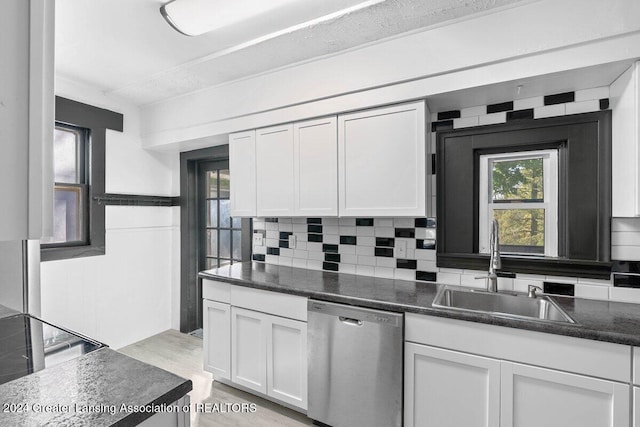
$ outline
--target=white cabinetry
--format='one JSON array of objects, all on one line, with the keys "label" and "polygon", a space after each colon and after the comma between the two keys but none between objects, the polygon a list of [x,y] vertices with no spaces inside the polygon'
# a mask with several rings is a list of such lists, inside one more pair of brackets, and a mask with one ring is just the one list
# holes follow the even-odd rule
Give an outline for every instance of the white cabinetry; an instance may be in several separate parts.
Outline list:
[{"label": "white cabinetry", "polygon": [[213,374],[217,378],[231,379],[230,362],[230,349],[231,319],[230,304],[218,302],[204,299],[203,304],[203,330],[207,333],[203,334],[204,356],[204,369]]},{"label": "white cabinetry", "polygon": [[0,198],[4,206],[0,211],[0,240],[40,239],[44,235],[51,235],[53,216],[53,155],[54,101],[53,79],[54,75],[54,2],[43,0],[8,0],[3,2],[0,23],[4,33],[0,39],[0,53],[2,60],[0,71],[0,130],[2,149],[0,160]]},{"label": "white cabinetry", "polygon": [[261,129],[256,130],[256,155],[257,177],[257,215],[263,217],[292,216],[294,212],[294,185],[293,180],[294,162],[293,126],[292,124]]},{"label": "white cabinetry", "polygon": [[640,216],[640,62],[637,62],[610,85],[610,98],[612,111],[612,216],[617,217],[631,217]]},{"label": "white cabinetry", "polygon": [[269,316],[268,322],[267,347],[267,394],[280,400],[303,409],[307,409],[307,323],[275,316]]},{"label": "white cabinetry", "polygon": [[499,425],[500,407],[500,362],[493,359],[410,343],[405,343],[405,414],[404,423],[405,427],[422,426],[455,427],[491,427]]},{"label": "white cabinetry", "polygon": [[630,365],[631,347],[599,342],[454,320],[407,314],[405,320],[405,359],[405,423],[406,427],[470,425],[513,427],[556,426],[618,427],[631,425],[629,404],[631,372]]},{"label": "white cabinetry", "polygon": [[229,140],[230,187],[231,217],[251,217],[256,216],[256,158],[255,131],[251,131],[243,132],[230,135]]},{"label": "white cabinetry", "polygon": [[340,216],[424,216],[426,212],[426,151],[425,128],[425,102],[411,103],[347,114],[338,117],[339,211]]},{"label": "white cabinetry", "polygon": [[337,132],[337,121],[336,116],[302,122],[294,123],[294,203],[296,216],[336,216],[338,212],[338,201]]},{"label": "white cabinetry", "polygon": [[629,386],[625,384],[552,370],[502,361],[501,414],[501,427],[575,426],[586,427],[616,427],[629,425]]},{"label": "white cabinetry", "polygon": [[307,408],[307,349],[306,298],[231,285],[217,281],[203,280],[203,300],[204,320],[203,326],[205,370],[214,374],[216,380],[242,388],[304,410]]},{"label": "white cabinetry", "polygon": [[231,338],[232,372],[231,380],[235,383],[264,394],[267,390],[266,365],[266,315],[255,311],[232,307],[232,327]]}]

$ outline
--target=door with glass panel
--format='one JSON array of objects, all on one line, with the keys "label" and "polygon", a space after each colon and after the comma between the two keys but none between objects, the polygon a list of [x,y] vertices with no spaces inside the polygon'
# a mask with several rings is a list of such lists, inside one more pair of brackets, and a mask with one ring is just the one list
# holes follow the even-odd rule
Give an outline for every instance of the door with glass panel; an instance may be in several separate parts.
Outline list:
[{"label": "door with glass panel", "polygon": [[199,190],[202,200],[200,208],[202,214],[200,223],[201,239],[200,264],[203,269],[210,269],[242,261],[243,252],[242,231],[242,219],[230,217],[230,194],[229,161],[213,161],[199,163]]}]

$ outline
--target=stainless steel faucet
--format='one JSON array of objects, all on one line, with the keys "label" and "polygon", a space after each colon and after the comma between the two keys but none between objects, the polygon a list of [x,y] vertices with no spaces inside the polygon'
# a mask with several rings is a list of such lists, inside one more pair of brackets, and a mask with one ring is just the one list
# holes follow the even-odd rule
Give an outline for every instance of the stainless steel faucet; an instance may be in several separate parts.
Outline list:
[{"label": "stainless steel faucet", "polygon": [[498,221],[494,219],[492,223],[489,246],[490,258],[488,276],[477,277],[478,279],[487,279],[487,292],[497,292],[498,289],[497,284],[497,270],[501,270],[501,260],[499,248],[499,226]]}]

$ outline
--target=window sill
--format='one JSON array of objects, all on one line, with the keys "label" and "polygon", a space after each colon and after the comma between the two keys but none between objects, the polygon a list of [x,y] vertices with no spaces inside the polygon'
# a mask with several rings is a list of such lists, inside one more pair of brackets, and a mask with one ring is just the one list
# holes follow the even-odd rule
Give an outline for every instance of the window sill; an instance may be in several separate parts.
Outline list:
[{"label": "window sill", "polygon": [[[611,262],[601,262],[581,260],[575,260],[560,258],[532,257],[522,257],[510,255],[501,256],[502,266],[501,271],[515,273],[561,276],[590,278],[608,280],[611,273]],[[472,270],[487,271],[489,267],[489,256],[482,254],[465,254],[437,253],[437,266],[443,268],[466,269]]]},{"label": "window sill", "polygon": [[105,254],[105,246],[89,245],[83,246],[53,247],[41,247],[41,262],[49,261],[80,258],[103,255]]}]

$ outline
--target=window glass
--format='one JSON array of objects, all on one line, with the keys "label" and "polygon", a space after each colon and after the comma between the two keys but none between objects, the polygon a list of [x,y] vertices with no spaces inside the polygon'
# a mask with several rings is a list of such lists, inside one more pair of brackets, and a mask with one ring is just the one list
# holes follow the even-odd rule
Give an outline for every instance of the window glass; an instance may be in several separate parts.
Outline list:
[{"label": "window glass", "polygon": [[207,198],[217,198],[218,196],[217,184],[218,180],[218,174],[217,176],[218,171],[206,171]]},{"label": "window glass", "polygon": [[524,159],[497,161],[492,161],[492,198],[494,203],[517,201],[544,201],[543,176],[543,158]]},{"label": "window glass", "polygon": [[207,230],[207,235],[206,244],[207,242],[206,256],[213,257],[218,257],[218,249],[217,238],[218,234],[217,230],[213,229],[214,230]]},{"label": "window glass", "polygon": [[231,230],[219,230],[220,240],[220,247],[219,256],[222,258],[231,258]]},{"label": "window glass", "polygon": [[504,252],[530,254],[545,254],[545,209],[496,209],[494,212],[494,218],[499,222],[499,232],[500,250]]},{"label": "window glass", "polygon": [[207,227],[217,227],[218,225],[217,221],[218,221],[218,200],[207,200],[206,205],[207,203]]},{"label": "window glass", "polygon": [[82,189],[78,187],[72,187],[56,186],[54,190],[54,233],[53,238],[47,239],[47,243],[56,243],[80,241],[83,239],[82,226],[82,208],[83,204]]},{"label": "window glass", "polygon": [[88,150],[88,143],[87,130],[60,124],[55,125],[53,143],[54,179],[53,236],[41,238],[41,243],[50,247],[85,245],[89,243],[88,232],[89,211],[88,204],[88,179],[84,172],[89,170],[86,164],[87,160],[84,153]]},{"label": "window glass", "polygon": [[203,163],[200,174],[203,181],[204,192],[199,194],[204,195],[204,205],[201,209],[204,214],[204,231],[206,231],[206,239],[205,268],[214,268],[242,260],[242,223],[241,218],[232,218],[230,214],[231,205],[229,197],[230,180],[227,162],[212,161]]},{"label": "window glass", "polygon": [[220,228],[231,228],[230,205],[230,200],[220,200]]},{"label": "window glass", "polygon": [[60,183],[79,183],[78,162],[79,164],[78,136],[77,132],[63,128],[55,128],[54,133],[54,148],[53,152],[54,158],[54,181]]},{"label": "window glass", "polygon": [[230,196],[230,177],[229,170],[220,170],[220,197],[223,198],[229,198]]},{"label": "window glass", "polygon": [[491,222],[496,218],[500,226],[500,250],[504,253],[541,255],[553,257],[558,255],[558,204],[557,200],[558,184],[557,150],[540,150],[536,151],[488,154],[480,156],[479,195],[479,253],[488,253]]},{"label": "window glass", "polygon": [[235,260],[241,260],[242,249],[241,236],[241,231],[239,230],[235,230],[233,231],[232,232],[233,258]]}]

